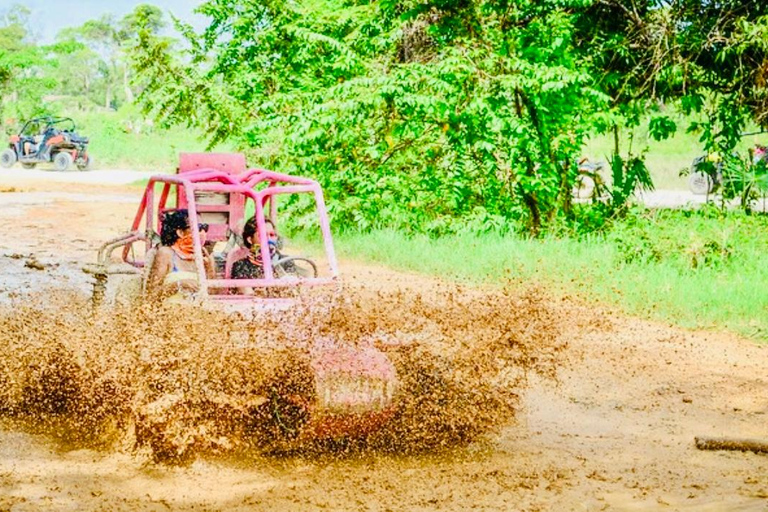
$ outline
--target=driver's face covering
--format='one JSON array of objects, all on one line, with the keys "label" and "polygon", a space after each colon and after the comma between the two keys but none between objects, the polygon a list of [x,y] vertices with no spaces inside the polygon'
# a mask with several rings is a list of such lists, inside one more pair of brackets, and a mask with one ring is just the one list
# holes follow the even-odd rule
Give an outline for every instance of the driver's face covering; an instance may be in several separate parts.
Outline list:
[{"label": "driver's face covering", "polygon": [[[265,226],[266,230],[268,247],[270,255],[274,255],[277,251],[277,245],[278,239],[276,231],[274,227],[271,223],[266,223]],[[251,239],[251,252],[255,254],[260,254],[260,242],[259,235],[257,232]]]}]

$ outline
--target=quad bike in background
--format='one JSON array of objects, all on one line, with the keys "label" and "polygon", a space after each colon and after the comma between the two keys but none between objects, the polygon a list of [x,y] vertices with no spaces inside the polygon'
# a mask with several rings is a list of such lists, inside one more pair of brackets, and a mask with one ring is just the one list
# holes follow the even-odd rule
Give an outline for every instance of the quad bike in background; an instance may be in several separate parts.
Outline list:
[{"label": "quad bike in background", "polygon": [[573,191],[573,197],[578,200],[598,199],[604,196],[606,192],[605,181],[603,175],[605,168],[604,162],[600,161],[590,161],[587,157],[583,157],[577,160],[578,172]]},{"label": "quad bike in background", "polygon": [[707,155],[703,155],[695,158],[692,163],[688,180],[689,190],[696,195],[708,195],[712,193],[720,187],[723,181],[723,163],[719,153],[714,152]]},{"label": "quad bike in background", "polygon": [[[203,154],[181,153],[178,174],[156,175],[150,178],[134,219],[127,233],[106,242],[99,250],[96,264],[85,268],[95,279],[93,300],[97,304],[120,300],[121,294],[132,295],[131,301],[141,299],[148,275],[147,268],[158,243],[165,211],[187,208],[190,226],[208,224],[206,245],[213,243],[224,248],[213,252],[216,274],[212,280],[206,276],[200,232],[192,230],[199,288],[193,303],[202,307],[220,309],[233,315],[256,311],[270,313],[297,306],[295,295],[287,292],[318,287],[338,291],[338,273],[328,217],[321,189],[316,181],[261,169],[247,169],[243,154]],[[325,340],[309,351],[309,372],[312,384],[296,396],[272,396],[268,407],[283,429],[297,439],[320,439],[354,435],[369,431],[386,422],[393,412],[398,379],[394,365],[384,352],[373,346],[363,347],[337,346]],[[318,230],[322,235],[324,251],[323,264],[306,258],[284,257],[270,253],[265,226],[267,220],[278,225],[277,197],[303,195],[314,203]],[[242,230],[246,212],[253,211],[257,224],[264,276],[258,279],[232,279],[233,263],[248,256],[249,249],[242,247]],[[247,295],[237,293],[239,287],[262,289],[262,293]],[[249,336],[268,336],[263,332],[248,332]],[[117,250],[120,254],[119,261],[114,261],[111,256]],[[274,347],[278,352],[286,347]]]},{"label": "quad bike in background", "polygon": [[[694,194],[699,195],[709,195],[721,188],[724,183],[724,162],[722,157],[717,151],[709,154],[696,157],[693,161],[690,169],[688,182],[690,191]],[[750,150],[750,162],[752,166],[758,165],[762,162],[768,162],[768,147],[760,144],[755,144]]]},{"label": "quad bike in background", "polygon": [[26,122],[18,134],[11,136],[7,148],[0,155],[0,166],[8,168],[18,161],[26,169],[34,168],[37,164],[52,162],[55,169],[59,171],[66,171],[73,163],[81,171],[88,169],[91,162],[88,153],[89,138],[78,135],[74,121],[70,118],[63,118],[47,116],[32,119]]}]

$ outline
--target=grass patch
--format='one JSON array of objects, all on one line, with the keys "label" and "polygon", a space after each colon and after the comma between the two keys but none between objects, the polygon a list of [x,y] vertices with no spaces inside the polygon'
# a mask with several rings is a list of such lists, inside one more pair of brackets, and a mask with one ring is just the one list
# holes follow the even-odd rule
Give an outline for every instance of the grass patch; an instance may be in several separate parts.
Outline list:
[{"label": "grass patch", "polygon": [[631,315],[668,322],[690,328],[729,330],[768,342],[768,218],[732,212],[723,215],[710,212],[646,211],[603,235],[584,238],[551,238],[536,240],[491,234],[451,236],[435,239],[424,236],[410,236],[392,231],[379,231],[366,234],[347,234],[337,237],[336,246],[341,256],[389,266],[393,268],[442,276],[472,284],[500,283],[508,279],[539,282],[558,292],[579,295],[589,300],[613,305]]},{"label": "grass patch", "polygon": [[[94,169],[115,168],[156,171],[160,173],[175,173],[179,152],[206,152],[206,143],[201,134],[195,130],[182,127],[174,127],[167,130],[133,120],[129,114],[121,112],[72,113],[80,133],[90,138],[89,151],[94,161]],[[225,144],[213,147],[212,151],[229,152],[233,149]]]}]

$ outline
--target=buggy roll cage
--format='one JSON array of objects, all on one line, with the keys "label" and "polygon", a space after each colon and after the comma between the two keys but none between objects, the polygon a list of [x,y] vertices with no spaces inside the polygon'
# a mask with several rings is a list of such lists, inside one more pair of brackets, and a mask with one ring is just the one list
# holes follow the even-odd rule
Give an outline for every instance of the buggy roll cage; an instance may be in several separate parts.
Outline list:
[{"label": "buggy roll cage", "polygon": [[[145,262],[131,258],[132,243],[145,241],[145,255],[152,247],[162,229],[162,213],[180,208],[188,209],[190,227],[206,221],[209,225],[207,241],[229,241],[233,234],[238,233],[244,218],[246,198],[253,200],[264,272],[264,277],[260,279],[207,278],[203,262],[202,248],[199,230],[193,228],[194,256],[200,287],[199,296],[233,300],[253,300],[249,296],[229,294],[229,290],[238,287],[251,287],[255,288],[329,285],[337,282],[338,270],[327,213],[321,189],[317,181],[261,169],[249,169],[239,174],[212,168],[199,168],[172,175],[154,175],[149,180],[129,233],[105,243],[99,250],[98,263],[106,267],[113,251],[122,245],[122,260],[138,269],[144,268]],[[265,210],[269,209],[269,217],[274,223],[277,212],[275,195],[310,193],[314,198],[331,277],[276,278],[269,251],[265,222]],[[229,195],[225,204],[198,204],[206,194]],[[176,190],[176,206],[169,207],[169,200],[174,186]],[[155,209],[155,185],[163,185]],[[206,217],[218,215],[225,222],[211,222]],[[236,244],[230,251],[239,250]]]},{"label": "buggy roll cage", "polygon": [[19,132],[19,135],[24,135],[28,136],[32,135],[25,133],[28,126],[32,124],[37,124],[44,127],[38,133],[42,134],[51,127],[58,124],[69,122],[70,126],[61,128],[61,131],[70,133],[76,131],[76,126],[74,120],[68,117],[62,117],[44,116],[42,117],[34,118],[27,121]]}]

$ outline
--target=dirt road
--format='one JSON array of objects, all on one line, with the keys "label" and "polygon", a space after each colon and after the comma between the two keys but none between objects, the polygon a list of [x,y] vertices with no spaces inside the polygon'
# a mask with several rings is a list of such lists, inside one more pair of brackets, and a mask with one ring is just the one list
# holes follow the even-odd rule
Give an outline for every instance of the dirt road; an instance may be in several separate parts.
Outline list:
[{"label": "dirt road", "polygon": [[[729,334],[688,331],[621,316],[574,299],[551,297],[545,303],[568,346],[560,355],[557,380],[533,377],[522,392],[522,404],[517,421],[473,444],[436,453],[411,456],[399,455],[313,456],[269,457],[255,454],[201,459],[184,468],[151,464],[128,449],[97,450],[74,447],[45,434],[27,432],[7,421],[0,430],[0,510],[393,510],[692,510],[768,510],[768,456],[736,452],[702,452],[694,448],[694,435],[768,438],[768,349]],[[6,279],[1,293],[12,294],[48,281],[61,280],[79,286],[85,283],[76,268],[91,258],[98,243],[123,228],[134,213],[140,190],[117,186],[30,182],[3,175],[0,184],[0,260]],[[358,287],[427,291],[438,285],[429,279],[351,262],[342,263],[346,278]],[[24,266],[33,256],[41,269]]]}]

